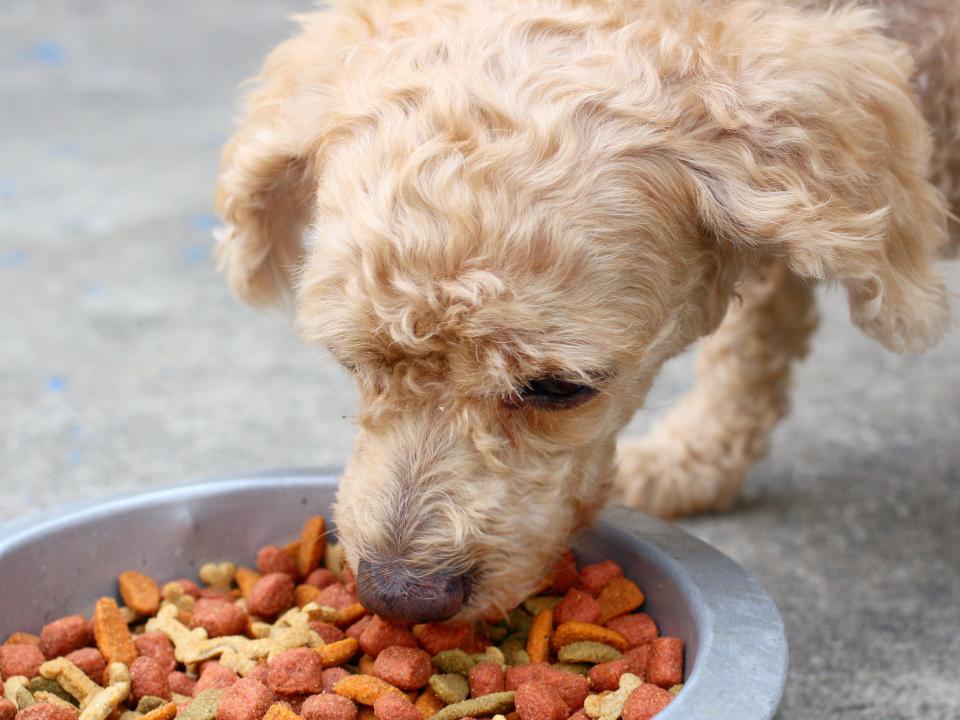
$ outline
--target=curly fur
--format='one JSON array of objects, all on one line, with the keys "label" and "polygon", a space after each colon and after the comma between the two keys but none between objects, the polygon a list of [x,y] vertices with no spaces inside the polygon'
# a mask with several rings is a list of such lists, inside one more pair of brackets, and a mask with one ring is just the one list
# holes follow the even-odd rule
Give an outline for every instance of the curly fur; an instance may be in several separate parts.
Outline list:
[{"label": "curly fur", "polygon": [[[350,559],[403,556],[411,569],[472,572],[475,588],[465,616],[508,608],[534,588],[572,530],[588,522],[614,491],[632,505],[667,516],[727,506],[786,406],[791,361],[803,355],[817,319],[810,287],[823,280],[845,287],[853,323],[892,350],[922,350],[948,325],[947,297],[932,261],[958,234],[947,218],[960,209],[960,9],[950,0],[924,0],[923,13],[892,1],[821,9],[821,3],[715,2],[684,0],[340,0],[330,10],[302,17],[302,33],[279,46],[266,62],[242,122],[226,148],[217,202],[227,224],[218,251],[233,290],[255,304],[290,298],[304,339],[327,348],[355,377],[361,392],[360,429],[334,512]],[[615,470],[616,436],[643,400],[662,362],[708,334],[701,355],[698,386],[649,438],[623,448]],[[523,383],[545,374],[594,384],[599,395],[576,409],[546,411],[512,402]]]}]

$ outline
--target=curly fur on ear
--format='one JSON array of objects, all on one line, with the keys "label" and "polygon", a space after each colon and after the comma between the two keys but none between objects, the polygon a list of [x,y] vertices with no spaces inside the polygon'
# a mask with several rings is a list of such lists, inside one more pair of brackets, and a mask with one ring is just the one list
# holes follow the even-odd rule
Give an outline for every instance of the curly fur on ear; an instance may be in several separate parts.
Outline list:
[{"label": "curly fur on ear", "polygon": [[945,203],[929,179],[931,148],[928,128],[909,83],[914,66],[905,47],[881,34],[879,15],[858,7],[816,13],[792,11],[778,4],[740,2],[728,8],[713,40],[712,56],[730,64],[718,70],[730,79],[721,85],[705,80],[693,90],[701,99],[704,127],[712,129],[690,144],[681,161],[690,172],[698,209],[709,232],[750,254],[781,259],[800,277],[840,282],[848,294],[852,322],[892,351],[922,350],[938,338],[948,323],[947,293],[931,262],[947,243]]}]

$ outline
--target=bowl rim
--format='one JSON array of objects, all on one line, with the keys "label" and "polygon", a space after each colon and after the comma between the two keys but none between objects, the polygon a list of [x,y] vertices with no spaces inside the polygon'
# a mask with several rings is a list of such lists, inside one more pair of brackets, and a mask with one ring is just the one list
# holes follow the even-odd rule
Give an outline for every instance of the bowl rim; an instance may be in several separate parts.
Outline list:
[{"label": "bowl rim", "polygon": [[[608,505],[596,521],[607,529],[657,550],[657,562],[667,567],[696,611],[700,636],[696,663],[685,683],[681,702],[672,704],[657,716],[660,720],[727,716],[772,720],[775,715],[785,688],[788,663],[788,643],[782,617],[772,598],[744,568],[720,551],[677,526],[620,505]],[[56,505],[0,525],[0,557],[57,530],[134,508],[171,499],[199,498],[284,482],[288,487],[337,483],[340,471],[328,469],[293,469],[268,471],[174,485],[146,491],[133,491]],[[752,638],[749,645],[740,644],[746,636]]]}]

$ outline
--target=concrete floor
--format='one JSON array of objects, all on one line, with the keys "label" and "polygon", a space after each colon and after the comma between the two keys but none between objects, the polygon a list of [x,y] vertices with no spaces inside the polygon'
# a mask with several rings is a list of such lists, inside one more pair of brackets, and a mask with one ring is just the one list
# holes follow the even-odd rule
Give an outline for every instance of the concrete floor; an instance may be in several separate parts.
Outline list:
[{"label": "concrete floor", "polygon": [[[283,316],[252,312],[231,299],[209,262],[212,194],[219,147],[230,126],[236,86],[293,26],[285,17],[308,3],[245,0],[163,3],[114,0],[10,0],[0,14],[0,408],[0,520],[70,499],[280,466],[340,465],[350,448],[353,389],[332,361],[298,343]],[[739,560],[767,587],[783,609],[791,641],[791,672],[781,720],[960,718],[960,333],[954,331],[936,350],[921,357],[889,355],[850,328],[840,297],[824,293],[825,320],[811,357],[799,372],[794,414],[778,431],[772,455],[756,468],[737,507],[727,515],[687,520],[681,525]],[[630,432],[639,432],[689,384],[689,356],[672,363]],[[960,265],[948,269],[954,295],[960,287]]]}]

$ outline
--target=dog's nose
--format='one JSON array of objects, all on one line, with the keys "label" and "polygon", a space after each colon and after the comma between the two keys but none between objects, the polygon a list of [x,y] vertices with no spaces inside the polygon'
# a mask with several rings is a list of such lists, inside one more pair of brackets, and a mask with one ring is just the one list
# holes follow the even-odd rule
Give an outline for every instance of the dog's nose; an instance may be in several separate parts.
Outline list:
[{"label": "dog's nose", "polygon": [[426,622],[444,620],[456,614],[466,601],[469,593],[469,582],[466,576],[449,574],[440,572],[426,575],[411,572],[400,560],[373,562],[360,559],[357,577],[357,593],[363,605],[373,612],[386,618],[411,622]]}]

